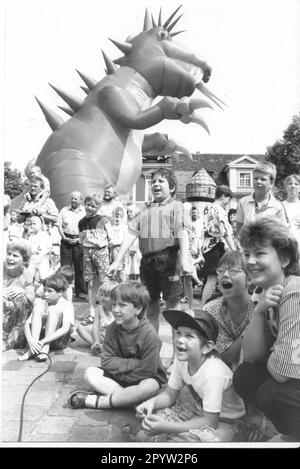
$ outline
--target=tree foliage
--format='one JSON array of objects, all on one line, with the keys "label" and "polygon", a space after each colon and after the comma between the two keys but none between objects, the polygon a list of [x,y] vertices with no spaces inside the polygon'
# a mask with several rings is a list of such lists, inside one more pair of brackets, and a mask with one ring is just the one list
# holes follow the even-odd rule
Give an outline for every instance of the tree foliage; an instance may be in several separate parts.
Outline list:
[{"label": "tree foliage", "polygon": [[10,162],[5,162],[4,165],[4,192],[9,195],[11,199],[12,199],[18,195],[22,192],[22,177],[21,172],[16,169],[12,169],[11,166]]},{"label": "tree foliage", "polygon": [[292,118],[292,122],[284,132],[283,134],[283,138],[277,141],[271,146],[267,148],[266,159],[276,165],[277,171],[277,175],[276,184],[281,187],[285,177],[291,174],[300,174],[300,113]]}]

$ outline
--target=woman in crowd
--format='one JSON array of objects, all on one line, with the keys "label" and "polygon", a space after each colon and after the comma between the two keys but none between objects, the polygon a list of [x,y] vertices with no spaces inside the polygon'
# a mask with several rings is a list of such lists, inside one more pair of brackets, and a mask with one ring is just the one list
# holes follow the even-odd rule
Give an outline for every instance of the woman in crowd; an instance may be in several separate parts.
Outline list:
[{"label": "woman in crowd", "polygon": [[27,241],[21,239],[8,243],[7,248],[7,253],[3,270],[3,350],[23,347],[25,340],[23,331],[23,327],[26,320],[30,313],[34,298],[34,291],[32,278],[25,266],[29,262],[30,256],[30,250]]}]

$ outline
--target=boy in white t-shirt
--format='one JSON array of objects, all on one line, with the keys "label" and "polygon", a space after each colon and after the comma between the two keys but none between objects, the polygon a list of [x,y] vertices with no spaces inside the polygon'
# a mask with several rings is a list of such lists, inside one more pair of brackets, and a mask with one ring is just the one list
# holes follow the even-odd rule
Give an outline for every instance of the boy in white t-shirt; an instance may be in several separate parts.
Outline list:
[{"label": "boy in white t-shirt", "polygon": [[44,289],[44,299],[36,298],[34,304],[32,313],[25,322],[24,331],[28,344],[29,350],[17,359],[23,361],[28,359],[33,356],[37,361],[45,361],[50,348],[60,350],[66,348],[70,341],[71,332],[74,325],[74,311],[73,304],[62,297],[63,294],[67,287],[65,278],[60,274],[55,273],[43,281]]},{"label": "boy in white t-shirt", "polygon": [[[143,429],[136,435],[139,441],[148,441],[209,442],[232,441],[238,432],[237,420],[246,413],[242,401],[232,388],[232,370],[214,353],[214,348],[218,334],[218,325],[214,319],[208,312],[200,311],[195,319],[187,313],[177,310],[170,310],[163,313],[164,317],[176,331],[174,344],[176,357],[167,386],[160,394],[140,404],[137,408],[137,416],[143,419],[142,425]],[[194,401],[191,405],[182,405],[176,402],[182,389],[186,384],[193,397]]]}]

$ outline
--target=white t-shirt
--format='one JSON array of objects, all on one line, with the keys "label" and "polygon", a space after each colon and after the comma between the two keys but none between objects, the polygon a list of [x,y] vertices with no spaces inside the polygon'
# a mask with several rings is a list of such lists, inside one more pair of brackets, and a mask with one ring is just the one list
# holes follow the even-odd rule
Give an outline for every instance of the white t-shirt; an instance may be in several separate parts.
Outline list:
[{"label": "white t-shirt", "polygon": [[[298,202],[293,203],[291,202],[283,201],[283,204],[286,210],[290,224],[290,229],[292,233],[296,238],[298,242],[300,244],[300,201]],[[299,249],[300,249],[300,245],[299,245]]]},{"label": "white t-shirt", "polygon": [[236,419],[241,417],[246,413],[242,399],[237,395],[232,386],[232,372],[228,366],[219,358],[215,356],[209,356],[194,375],[190,376],[188,370],[188,362],[175,360],[169,380],[168,385],[175,390],[181,390],[186,384],[195,400],[195,405],[198,409],[202,407],[204,411],[212,413],[220,413],[221,418]]}]

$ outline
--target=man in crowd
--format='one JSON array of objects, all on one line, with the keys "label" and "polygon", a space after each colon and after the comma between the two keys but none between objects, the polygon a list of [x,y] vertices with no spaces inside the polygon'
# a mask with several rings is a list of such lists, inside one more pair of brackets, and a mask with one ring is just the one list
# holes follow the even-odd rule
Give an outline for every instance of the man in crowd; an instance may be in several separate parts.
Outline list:
[{"label": "man in crowd", "polygon": [[58,216],[58,228],[61,236],[60,253],[61,258],[60,261],[62,266],[67,265],[74,266],[75,278],[75,294],[77,298],[82,298],[82,295],[85,290],[83,275],[83,253],[81,244],[79,242],[79,232],[78,223],[85,215],[85,210],[82,204],[82,196],[80,192],[75,191],[70,194],[70,205],[62,208]]},{"label": "man in crowd", "polygon": [[51,222],[55,223],[57,221],[58,211],[54,201],[50,198],[48,193],[45,192],[44,180],[40,177],[36,177],[30,180],[29,188],[28,192],[24,194],[19,210],[19,221],[20,223],[24,222],[27,217],[33,215],[42,217],[45,222]]}]

